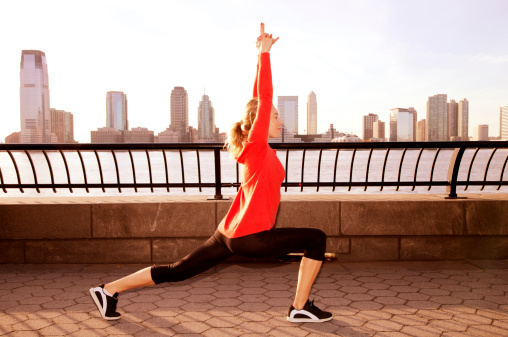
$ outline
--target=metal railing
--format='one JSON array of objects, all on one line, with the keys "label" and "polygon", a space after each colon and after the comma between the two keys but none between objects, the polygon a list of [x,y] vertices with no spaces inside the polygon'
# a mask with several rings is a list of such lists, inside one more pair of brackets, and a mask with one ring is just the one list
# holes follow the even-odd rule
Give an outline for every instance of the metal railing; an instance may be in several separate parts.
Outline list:
[{"label": "metal railing", "polygon": [[[233,187],[239,188],[241,184],[239,177],[239,165],[236,164],[236,181],[223,181],[221,173],[221,155],[223,144],[211,143],[187,144],[156,144],[0,144],[0,154],[5,159],[0,161],[0,188],[5,194],[10,189],[17,189],[24,194],[24,189],[35,189],[38,193],[42,189],[51,189],[56,193],[58,189],[68,189],[72,194],[74,189],[82,188],[86,190],[114,188],[120,193],[126,188],[133,188],[136,192],[141,188],[149,188],[153,193],[155,188],[164,188],[168,192],[173,188],[198,188],[200,192],[204,188],[215,188],[215,194],[212,199],[223,199],[222,188]],[[508,180],[503,180],[508,158],[508,154],[501,153],[499,180],[487,179],[488,170],[497,151],[508,149],[508,142],[502,141],[490,142],[404,142],[322,143],[269,143],[273,149],[285,152],[285,165],[286,175],[282,186],[286,192],[290,187],[298,187],[302,192],[304,187],[316,187],[316,193],[322,187],[332,187],[332,192],[337,187],[347,187],[349,192],[352,187],[380,187],[381,192],[384,187],[395,186],[397,192],[401,186],[411,186],[413,191],[417,186],[428,186],[428,191],[434,186],[445,186],[449,198],[457,198],[457,186],[465,186],[465,191],[470,186],[497,186],[497,190],[508,184]],[[447,169],[447,179],[436,180],[434,176],[437,158],[442,150],[453,150]],[[199,155],[204,152],[213,152],[214,182],[202,182],[202,163]],[[195,153],[197,168],[197,182],[186,181],[183,155],[182,151]],[[483,172],[483,179],[471,179],[472,168],[479,150],[491,151]],[[310,151],[319,151],[316,179],[305,179],[305,156]],[[321,180],[323,151],[336,151],[332,177],[325,181]],[[428,180],[417,180],[423,151],[435,152]],[[170,174],[176,174],[168,169],[168,152],[179,153],[180,165],[181,182],[170,182]],[[303,150],[300,171],[300,179],[291,181],[288,174],[291,170],[289,159],[291,153]],[[370,179],[372,154],[384,151],[381,179],[375,180]],[[411,175],[413,179],[401,179],[402,168],[408,151],[417,151],[418,155]],[[350,156],[348,179],[337,180],[339,154],[348,152]],[[118,158],[121,153],[128,153],[132,178],[131,182],[121,178]],[[80,182],[73,181],[67,160],[71,154],[78,155],[82,177]],[[100,182],[89,182],[89,164],[85,166],[84,154],[93,155],[97,163]],[[387,163],[397,166],[389,155],[395,151],[402,151],[398,164],[397,180],[386,180]],[[34,163],[34,156],[42,157],[50,176],[50,182],[39,182],[39,170]],[[358,169],[366,175],[364,180],[353,179],[353,168],[359,165],[355,158],[360,153],[368,155],[366,164]],[[105,173],[111,170],[104,167],[104,154],[111,154],[114,164],[115,181],[106,181]],[[145,161],[148,168],[149,181],[139,181],[136,171],[136,160]],[[22,165],[29,165],[33,182],[25,182],[20,173],[20,156],[28,160]],[[164,163],[162,171],[153,167],[155,153],[161,155]],[[57,173],[53,167],[55,163],[54,152],[60,157],[65,169]],[[7,182],[3,173],[9,169],[15,173],[15,182]],[[467,178],[462,180],[458,179],[461,165],[467,165]],[[468,164],[462,159],[466,150],[474,151],[471,159]],[[154,182],[154,175],[160,177],[163,172],[166,179],[162,182]],[[66,182],[56,182],[55,175],[64,175]],[[206,165],[205,170],[212,169]],[[138,157],[143,154],[143,160]]]}]

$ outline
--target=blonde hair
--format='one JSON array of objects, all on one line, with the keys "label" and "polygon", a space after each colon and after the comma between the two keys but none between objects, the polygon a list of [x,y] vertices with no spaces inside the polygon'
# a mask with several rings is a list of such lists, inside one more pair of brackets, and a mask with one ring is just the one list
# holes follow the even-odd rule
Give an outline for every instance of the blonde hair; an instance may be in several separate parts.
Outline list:
[{"label": "blonde hair", "polygon": [[228,134],[228,137],[225,144],[225,148],[229,151],[231,156],[236,159],[239,155],[243,148],[243,143],[247,138],[250,130],[256,117],[258,105],[258,98],[252,98],[247,104],[244,112],[242,120],[233,124]]}]

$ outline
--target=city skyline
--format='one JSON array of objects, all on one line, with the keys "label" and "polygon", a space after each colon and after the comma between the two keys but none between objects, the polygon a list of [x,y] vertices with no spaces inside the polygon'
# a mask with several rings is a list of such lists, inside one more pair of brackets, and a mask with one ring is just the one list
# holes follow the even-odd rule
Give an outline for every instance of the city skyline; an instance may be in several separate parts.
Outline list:
[{"label": "city skyline", "polygon": [[[23,50],[20,65],[20,102],[21,132],[14,132],[5,138],[5,143],[37,143],[46,142],[73,143],[73,113],[51,108],[49,114],[45,111],[49,105],[49,86],[47,64],[44,52],[36,50]],[[419,122],[425,125],[422,131],[417,123],[417,113],[414,107],[390,109],[390,136],[388,141],[441,141],[468,140],[469,101],[465,98],[457,103],[453,98],[447,103],[447,94],[437,94],[428,98],[426,118]],[[215,125],[215,111],[206,91],[199,103],[197,138],[191,137],[192,126],[188,126],[188,94],[184,87],[175,86],[171,93],[170,102],[170,126],[159,133],[164,142],[199,142],[220,141],[219,130]],[[127,97],[125,93],[116,91],[107,91],[106,96],[106,127],[91,131],[91,143],[118,142],[132,143],[136,142],[147,143],[160,142],[154,132],[143,127],[128,129]],[[284,131],[289,141],[302,141],[294,135],[317,134],[316,129],[317,109],[315,92],[311,91],[307,98],[307,128],[315,131],[304,130],[303,134],[298,132],[298,96],[277,96],[277,106],[281,117],[287,122]],[[379,116],[371,113],[363,116],[362,129],[362,140],[368,141],[374,138],[378,141],[386,140],[378,135],[384,134],[384,123],[378,124]],[[482,124],[473,127],[473,140],[488,140],[488,124]],[[500,117],[500,140],[503,133],[503,113]],[[287,141],[283,137],[275,141]],[[373,137],[374,131],[377,136]]]},{"label": "city skyline", "polygon": [[[422,115],[428,96],[444,92],[450,97],[469,99],[469,135],[474,125],[489,124],[493,137],[499,128],[499,107],[508,103],[508,85],[500,74],[508,72],[508,46],[502,42],[508,23],[504,18],[508,10],[508,2],[491,0],[483,2],[465,1],[402,3],[397,1],[289,2],[247,1],[232,5],[228,1],[192,2],[175,1],[167,2],[153,1],[144,6],[131,2],[90,2],[86,8],[73,3],[55,1],[50,5],[28,1],[0,5],[0,28],[14,33],[3,36],[3,49],[0,55],[0,86],[3,118],[0,128],[0,141],[13,132],[19,131],[19,59],[21,50],[43,50],[48,58],[52,107],[74,113],[76,141],[90,142],[90,131],[104,126],[104,93],[113,90],[124,91],[129,97],[129,124],[162,132],[169,124],[169,96],[174,86],[184,86],[188,92],[190,105],[194,110],[205,86],[217,110],[216,125],[224,131],[239,118],[251,93],[256,54],[253,41],[258,33],[259,22],[265,22],[269,31],[281,37],[272,53],[274,95],[294,95],[300,98],[299,106],[311,90],[319,95],[318,133],[324,133],[332,123],[341,131],[362,134],[360,117],[369,113],[379,114],[381,120],[389,121],[389,110],[395,106],[413,106]],[[306,115],[299,114],[299,134],[306,128]],[[229,43],[224,46],[216,44],[216,36],[228,36]],[[189,125],[197,125],[197,114],[190,113]],[[264,4],[271,8],[268,13],[262,9]],[[208,50],[205,58],[201,50]]]},{"label": "city skyline", "polygon": [[[434,129],[434,134],[419,130],[421,126],[417,127],[417,113],[414,107],[390,109],[390,137],[386,140],[384,136],[384,122],[379,121],[379,116],[375,114],[363,115],[362,138],[366,142],[375,137],[376,141],[439,141],[468,140],[469,101],[465,98],[457,103],[453,98],[446,104],[447,94],[437,94],[428,98],[426,119],[418,121],[425,125],[423,130]],[[215,112],[208,95],[203,95],[198,108],[198,138],[193,140],[189,138],[189,132],[193,127],[188,125],[188,95],[184,87],[175,86],[171,93],[170,102],[170,126],[159,133],[164,142],[186,142],[218,140],[219,128],[214,127]],[[154,138],[155,132],[143,127],[128,129],[127,98],[124,92],[110,91],[106,93],[106,127],[91,131],[91,143],[124,142],[128,143],[137,142],[158,142],[158,137]],[[26,106],[39,108],[39,115],[45,116],[40,111],[49,101],[48,71],[44,52],[35,50],[22,50],[20,78],[20,101]],[[48,142],[73,143],[73,115],[69,112],[50,108],[50,121],[43,117],[41,126],[32,121],[35,131],[30,130],[31,143],[37,143],[49,136],[39,134],[46,124],[51,126]],[[286,127],[285,132],[291,139],[296,135],[313,134],[307,130],[298,134],[298,96],[278,96],[278,109],[282,117],[289,121],[290,130]],[[315,92],[311,91],[307,98],[307,127],[315,128],[317,113]],[[472,140],[488,140],[488,124],[481,124],[473,127]],[[6,143],[15,143],[22,142],[22,132],[14,132],[5,138]],[[30,116],[21,104],[21,127],[26,126],[26,115]],[[502,137],[503,113],[500,117],[500,140]],[[326,132],[319,134],[326,138]],[[477,136],[480,128],[482,136]],[[418,138],[418,133],[425,134]],[[32,92],[36,87],[36,93]],[[401,126],[404,131],[400,131]]]}]

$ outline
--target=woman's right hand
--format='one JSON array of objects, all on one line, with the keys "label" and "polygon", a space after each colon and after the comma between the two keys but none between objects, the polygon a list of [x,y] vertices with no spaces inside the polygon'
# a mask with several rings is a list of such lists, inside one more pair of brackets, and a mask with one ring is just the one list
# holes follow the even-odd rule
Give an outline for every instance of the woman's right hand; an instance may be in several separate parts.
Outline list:
[{"label": "woman's right hand", "polygon": [[272,34],[265,33],[264,29],[264,25],[265,24],[261,23],[260,33],[261,33],[259,37],[257,38],[256,47],[259,49],[260,53],[270,52],[270,50],[272,46],[279,38],[273,39],[273,38]]}]

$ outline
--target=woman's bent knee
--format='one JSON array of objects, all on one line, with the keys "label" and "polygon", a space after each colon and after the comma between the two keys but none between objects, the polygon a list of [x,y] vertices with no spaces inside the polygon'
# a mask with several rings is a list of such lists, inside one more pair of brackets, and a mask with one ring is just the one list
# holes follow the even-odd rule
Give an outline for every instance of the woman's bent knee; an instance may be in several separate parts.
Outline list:
[{"label": "woman's bent knee", "polygon": [[326,233],[323,231],[319,229],[314,228],[310,228],[311,231],[312,229],[312,234],[311,236],[316,245],[319,245],[326,246]]},{"label": "woman's bent knee", "polygon": [[309,237],[312,243],[309,246],[305,251],[304,256],[311,259],[319,261],[323,261],[326,248],[326,235],[323,231],[319,229],[311,228],[309,232]]}]

